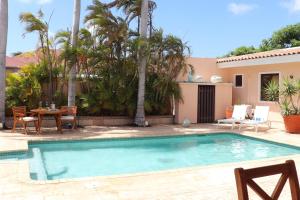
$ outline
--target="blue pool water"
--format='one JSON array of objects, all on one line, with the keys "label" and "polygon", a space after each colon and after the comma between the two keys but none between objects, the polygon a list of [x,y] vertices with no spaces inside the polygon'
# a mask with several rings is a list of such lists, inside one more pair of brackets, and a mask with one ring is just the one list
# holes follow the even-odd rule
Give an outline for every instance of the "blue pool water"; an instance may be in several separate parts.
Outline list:
[{"label": "blue pool water", "polygon": [[29,142],[29,152],[10,154],[0,154],[0,159],[29,159],[31,178],[37,180],[50,180],[68,178],[74,178],[94,176],[116,175],[141,172],[155,171],[188,167],[195,166],[201,166],[222,163],[234,162],[267,158],[297,154],[300,154],[300,148],[256,139],[235,134],[225,133],[220,134],[199,135],[181,136],[161,137],[126,139],[92,140],[76,141],[42,142]]}]

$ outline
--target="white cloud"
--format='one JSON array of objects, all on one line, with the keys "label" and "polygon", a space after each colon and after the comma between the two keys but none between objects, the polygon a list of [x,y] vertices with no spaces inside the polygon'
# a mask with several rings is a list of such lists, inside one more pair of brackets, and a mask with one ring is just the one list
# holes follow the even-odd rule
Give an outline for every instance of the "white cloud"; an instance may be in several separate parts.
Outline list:
[{"label": "white cloud", "polygon": [[281,3],[282,6],[287,8],[289,11],[289,12],[293,13],[298,12],[300,11],[300,0],[282,0]]},{"label": "white cloud", "polygon": [[28,4],[35,3],[41,5],[47,4],[52,2],[54,0],[18,0],[22,3],[26,3]]},{"label": "white cloud", "polygon": [[256,7],[255,5],[240,3],[230,3],[228,6],[228,10],[235,15],[239,15],[247,13],[251,11]]}]

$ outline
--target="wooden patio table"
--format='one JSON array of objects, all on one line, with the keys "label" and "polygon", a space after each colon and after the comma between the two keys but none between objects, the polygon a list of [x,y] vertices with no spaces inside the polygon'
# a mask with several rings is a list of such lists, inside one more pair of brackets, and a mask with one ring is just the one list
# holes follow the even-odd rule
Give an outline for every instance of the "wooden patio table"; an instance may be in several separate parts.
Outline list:
[{"label": "wooden patio table", "polygon": [[63,111],[62,111],[58,109],[54,109],[38,108],[39,109],[35,109],[31,110],[31,112],[37,114],[38,118],[38,131],[39,135],[41,133],[41,129],[43,118],[45,115],[49,116],[53,116],[55,118],[57,129],[58,132],[62,133],[61,120],[61,118]]}]

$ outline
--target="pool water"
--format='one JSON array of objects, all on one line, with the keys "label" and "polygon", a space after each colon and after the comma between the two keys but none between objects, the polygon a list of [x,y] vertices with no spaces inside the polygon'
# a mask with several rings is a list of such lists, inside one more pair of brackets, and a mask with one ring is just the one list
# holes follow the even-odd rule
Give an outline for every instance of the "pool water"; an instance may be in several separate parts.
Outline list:
[{"label": "pool water", "polygon": [[298,154],[300,153],[300,148],[282,144],[265,141],[230,133],[215,134],[180,136],[141,138],[121,139],[88,140],[72,141],[36,142],[29,142],[29,152],[21,152],[13,154],[0,154],[0,159],[28,159],[30,167],[30,175],[33,180],[53,180],[58,179],[97,176],[117,175],[144,172],[156,171],[196,166],[202,166],[223,163],[235,162],[260,159]]}]

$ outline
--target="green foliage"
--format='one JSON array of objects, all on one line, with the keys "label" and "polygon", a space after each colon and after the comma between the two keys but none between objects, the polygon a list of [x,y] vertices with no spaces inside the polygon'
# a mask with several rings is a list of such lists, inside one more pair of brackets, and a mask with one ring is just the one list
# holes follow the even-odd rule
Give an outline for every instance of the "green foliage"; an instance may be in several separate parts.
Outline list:
[{"label": "green foliage", "polygon": [[265,88],[265,91],[264,91],[266,95],[268,100],[270,101],[274,101],[278,102],[279,98],[279,85],[277,81],[271,80]]},{"label": "green foliage", "polygon": [[[129,28],[128,24],[128,18],[124,19],[113,15],[108,6],[97,1],[94,1],[93,5],[88,7],[89,13],[84,20],[92,27],[93,31],[82,30],[80,36],[80,43],[77,50],[81,59],[79,59],[80,73],[86,75],[80,78],[81,92],[77,99],[81,114],[90,115],[126,115],[133,116],[136,108],[138,81],[138,48],[144,48],[148,58],[145,98],[145,110],[147,114],[170,114],[173,106],[173,97],[176,101],[181,99],[181,94],[179,86],[176,80],[179,73],[186,72],[189,66],[185,63],[185,56],[189,55],[189,50],[188,46],[175,36],[170,35],[164,36],[162,30],[154,31],[148,40],[142,39]],[[134,2],[119,2],[117,9],[123,7],[123,3],[128,3],[132,9],[136,7],[131,7]]]},{"label": "green foliage", "polygon": [[25,28],[26,32],[22,35],[35,32],[38,33],[39,42],[39,46],[37,51],[36,52],[40,60],[40,61],[44,67],[43,69],[48,72],[48,92],[47,90],[48,96],[47,94],[48,101],[52,102],[54,101],[53,97],[55,92],[54,87],[55,83],[53,80],[55,75],[51,74],[56,71],[57,71],[56,68],[58,68],[57,63],[57,55],[54,47],[53,46],[53,42],[49,35],[49,22],[51,18],[47,21],[44,18],[44,13],[40,9],[36,15],[28,12],[21,13],[19,17],[20,22],[24,24],[25,24]]},{"label": "green foliage", "polygon": [[284,116],[291,115],[299,115],[300,113],[300,79],[296,80],[288,78],[285,78],[283,82],[281,87],[276,83],[273,81],[270,82],[266,88],[265,91],[269,100],[274,101],[278,101],[279,104],[281,109]]},{"label": "green foliage", "polygon": [[300,23],[296,23],[298,24],[289,25],[280,29],[272,34],[271,38],[265,39],[263,39],[259,47],[257,49],[253,46],[248,47],[246,46],[242,46],[238,48],[237,48],[224,56],[225,57],[236,56],[254,53],[259,52],[270,51],[270,50],[286,48],[295,47],[300,46]]},{"label": "green foliage", "polygon": [[[88,29],[80,29],[77,47],[73,48],[71,44],[71,31],[63,30],[57,33],[50,45],[42,49],[45,53],[44,59],[41,59],[38,65],[31,67],[35,74],[31,76],[39,86],[39,92],[30,93],[24,98],[17,96],[29,88],[17,86],[26,78],[23,73],[10,75],[8,87],[11,95],[7,102],[9,108],[13,105],[25,105],[29,106],[28,101],[36,101],[29,104],[31,108],[37,106],[39,101],[45,97],[44,85],[49,84],[49,61],[53,67],[51,72],[55,88],[54,99],[57,106],[66,104],[66,98],[68,75],[71,66],[76,65],[77,81],[77,89],[76,103],[80,115],[123,115],[134,116],[136,109],[138,89],[138,53],[140,48],[144,48],[147,60],[145,91],[145,110],[147,114],[171,114],[174,107],[174,100],[181,100],[181,92],[176,79],[180,73],[186,73],[189,66],[185,59],[189,54],[189,47],[181,39],[171,35],[164,35],[162,30],[152,30],[150,39],[140,38],[137,32],[130,29],[130,23],[135,17],[139,17],[141,0],[126,0],[117,2],[117,9],[122,9],[125,13],[124,18],[113,14],[109,6],[98,1],[94,0],[92,5],[88,6],[88,13],[85,19]],[[28,13],[22,15],[22,21],[26,22],[26,31],[41,30],[42,39],[47,31],[48,24],[44,23],[41,16],[34,16]],[[59,57],[49,49],[54,43],[59,49]],[[151,13],[156,6],[153,1],[149,1]]]},{"label": "green foliage", "polygon": [[48,27],[47,23],[43,22],[43,19],[42,19],[44,16],[43,12],[40,10],[36,16],[31,13],[27,12],[23,13],[19,16],[19,18],[21,22],[26,24],[25,30],[29,33],[36,31],[43,33],[40,35],[43,35],[48,32]]},{"label": "green foliage", "polygon": [[300,38],[300,23],[296,23],[298,24],[290,25],[289,25],[273,33],[272,37],[269,40],[269,46],[273,49],[287,48],[292,47],[299,46]]},{"label": "green foliage", "polygon": [[257,51],[257,49],[253,46],[243,46],[239,47],[232,51],[226,55],[225,56],[225,57],[236,56],[249,54],[256,53]]},{"label": "green foliage", "polygon": [[40,76],[38,67],[34,65],[27,65],[29,66],[24,66],[18,74],[12,73],[8,75],[6,80],[7,84],[6,91],[6,100],[7,104],[6,106],[7,108],[11,108],[12,106],[25,105],[29,107],[30,108],[36,108],[41,98],[41,89],[42,87],[39,80]]}]

